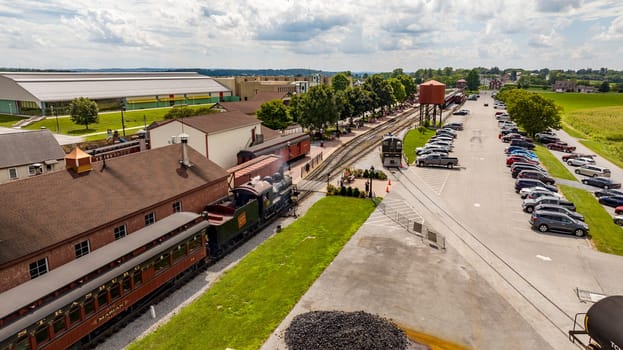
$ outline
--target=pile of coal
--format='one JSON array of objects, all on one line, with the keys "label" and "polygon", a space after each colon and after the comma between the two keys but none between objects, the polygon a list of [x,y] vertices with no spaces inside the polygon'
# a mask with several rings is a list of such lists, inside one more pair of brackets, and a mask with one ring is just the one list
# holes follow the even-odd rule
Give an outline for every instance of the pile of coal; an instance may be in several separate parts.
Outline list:
[{"label": "pile of coal", "polygon": [[315,311],[296,316],[291,323],[285,333],[285,342],[290,350],[303,350],[316,349],[331,350],[335,349],[344,350],[407,350],[408,342],[405,333],[390,322],[378,316],[361,311],[353,312],[331,311]]}]

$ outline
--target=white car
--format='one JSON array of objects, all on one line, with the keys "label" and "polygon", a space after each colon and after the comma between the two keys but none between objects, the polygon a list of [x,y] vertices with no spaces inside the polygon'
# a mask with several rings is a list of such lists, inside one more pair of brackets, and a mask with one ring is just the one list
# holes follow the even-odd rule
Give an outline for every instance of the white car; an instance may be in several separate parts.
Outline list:
[{"label": "white car", "polygon": [[533,187],[523,188],[519,191],[519,193],[522,199],[525,199],[531,192],[536,191],[545,191],[551,193],[551,196],[562,198],[562,195],[559,193],[553,192],[549,190],[546,188],[538,186]]},{"label": "white car", "polygon": [[613,222],[618,225],[623,226],[623,215],[617,215],[613,218]]},{"label": "white car", "polygon": [[585,157],[580,157],[576,158],[570,159],[567,162],[568,165],[577,167],[585,165],[594,165],[595,161],[591,158]]}]

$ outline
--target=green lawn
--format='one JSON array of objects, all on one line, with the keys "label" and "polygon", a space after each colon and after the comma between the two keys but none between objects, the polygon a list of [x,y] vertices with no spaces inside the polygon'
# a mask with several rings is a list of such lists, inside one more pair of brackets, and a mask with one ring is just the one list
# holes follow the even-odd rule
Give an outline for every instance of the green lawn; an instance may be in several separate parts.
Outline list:
[{"label": "green lawn", "polygon": [[332,261],[345,244],[374,210],[373,201],[337,196],[330,196],[319,201],[303,216],[250,253],[237,265],[228,272],[194,303],[185,308],[170,321],[145,338],[130,345],[129,349],[259,349],[272,332],[283,320],[302,296]]},{"label": "green lawn", "polygon": [[539,158],[539,160],[543,166],[554,178],[558,178],[570,180],[577,181],[576,177],[562,164],[561,159],[556,158],[555,154],[553,153],[545,147],[538,144],[534,150]]},{"label": "green lawn", "polygon": [[[107,129],[118,130],[122,136],[122,125],[121,112],[112,112],[110,113],[99,113],[99,122],[95,124],[90,124],[88,129],[84,126],[73,123],[69,117],[63,116],[58,118],[58,123],[61,134],[76,136],[100,132],[104,134],[92,136],[87,139],[89,140],[105,138]],[[155,121],[159,121],[164,119],[164,115],[170,110],[170,106],[165,108],[127,111],[123,113],[123,117],[126,129],[126,135],[130,135],[138,132],[141,128],[132,129],[128,130],[127,128],[138,127],[143,127],[150,124]],[[57,132],[57,118],[53,117],[50,117],[25,127],[25,129],[36,130],[45,127],[53,132]],[[195,105],[188,108],[196,109],[208,106],[210,105]]]},{"label": "green lawn", "polygon": [[577,206],[577,211],[584,216],[586,222],[589,226],[591,240],[595,247],[601,252],[618,255],[623,255],[623,227],[614,224],[611,215],[601,206],[596,198],[592,193],[582,189],[564,185],[559,185],[561,191],[567,199],[573,202]]},{"label": "green lawn", "polygon": [[435,134],[435,130],[433,130],[426,128],[416,128],[408,131],[404,138],[403,143],[403,151],[406,157],[409,164],[411,164],[415,161],[416,157],[415,151],[417,147],[421,147]]},{"label": "green lawn", "polygon": [[0,114],[0,126],[9,128],[19,121],[25,119],[25,118],[20,117],[12,115],[10,115]]},{"label": "green lawn", "polygon": [[564,107],[563,113],[568,113],[573,111],[612,106],[623,106],[623,93],[558,93],[543,91],[539,91],[538,93],[547,98],[553,99],[555,103]]}]

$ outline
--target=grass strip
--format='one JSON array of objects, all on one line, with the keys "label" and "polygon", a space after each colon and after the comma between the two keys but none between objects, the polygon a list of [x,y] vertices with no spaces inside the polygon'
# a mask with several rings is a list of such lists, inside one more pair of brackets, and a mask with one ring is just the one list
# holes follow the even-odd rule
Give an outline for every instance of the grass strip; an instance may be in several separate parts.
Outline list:
[{"label": "grass strip", "polygon": [[192,304],[185,308],[170,321],[148,336],[132,344],[128,349],[258,349],[287,315],[302,296],[332,261],[346,243],[365,221],[374,209],[373,201],[348,197],[330,196],[318,201],[306,214],[251,252],[237,265],[223,275],[208,291]]},{"label": "grass strip", "polygon": [[22,117],[12,115],[0,114],[0,126],[3,127],[9,128],[11,127],[18,122],[22,120],[27,119]]},{"label": "grass strip", "polygon": [[597,250],[606,253],[618,255],[623,255],[623,227],[614,224],[611,216],[598,201],[594,195],[590,192],[579,188],[565,185],[558,185],[564,196],[575,204],[578,212],[584,216],[586,222],[589,226],[590,236],[593,243]]},{"label": "grass strip", "polygon": [[552,176],[555,178],[559,178],[568,180],[577,181],[576,177],[562,164],[560,159],[557,159],[555,155],[551,151],[545,147],[538,144],[534,150],[537,155],[541,163],[550,174]]},{"label": "grass strip", "polygon": [[436,132],[430,129],[422,127],[417,127],[419,128],[409,130],[405,136],[403,142],[403,151],[407,159],[408,164],[412,164],[415,160],[417,156],[416,153],[416,148],[424,145]]}]

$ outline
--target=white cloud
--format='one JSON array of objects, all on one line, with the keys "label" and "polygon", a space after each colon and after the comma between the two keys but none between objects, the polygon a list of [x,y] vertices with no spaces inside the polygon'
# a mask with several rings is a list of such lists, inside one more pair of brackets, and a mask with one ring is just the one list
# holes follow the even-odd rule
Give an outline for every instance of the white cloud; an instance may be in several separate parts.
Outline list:
[{"label": "white cloud", "polygon": [[[3,53],[3,65],[35,68],[170,67],[275,68],[302,67],[342,70],[389,71],[399,66],[408,71],[423,68],[485,66],[539,68],[562,62],[570,69],[591,65],[623,69],[612,45],[623,38],[623,2],[616,0],[463,0],[445,1],[423,0],[345,0],[338,2],[319,0],[296,1],[292,0],[208,2],[204,0],[109,0],[98,2],[87,0],[16,0],[8,4],[0,3],[0,48]],[[588,54],[578,54],[586,49],[574,37],[576,27],[591,28],[585,39],[595,34],[591,49],[598,52],[587,61]]]}]

